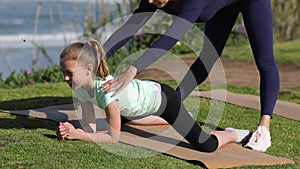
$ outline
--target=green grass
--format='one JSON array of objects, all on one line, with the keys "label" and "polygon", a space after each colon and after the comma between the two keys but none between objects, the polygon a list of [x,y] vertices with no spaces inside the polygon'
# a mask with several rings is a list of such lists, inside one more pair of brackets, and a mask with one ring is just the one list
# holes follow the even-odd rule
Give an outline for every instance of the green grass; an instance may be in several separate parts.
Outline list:
[{"label": "green grass", "polygon": [[[55,135],[55,129],[58,123],[48,120],[38,119],[30,117],[8,114],[0,111],[0,168],[202,168],[200,164],[195,164],[176,158],[167,155],[159,154],[145,158],[129,158],[108,152],[104,147],[97,144],[77,141],[59,141]],[[0,109],[24,109],[42,107],[51,105],[71,103],[71,98],[72,94],[68,86],[62,83],[56,84],[38,84],[23,88],[10,90],[8,89],[1,89],[0,104]],[[300,129],[299,122],[274,115],[271,125],[272,133],[273,145],[266,153],[272,155],[289,158],[295,161],[297,164],[289,165],[267,166],[263,167],[251,166],[238,168],[300,168],[299,149],[300,142],[298,134]],[[220,123],[218,125],[219,128],[230,126],[238,128],[246,128],[254,130],[258,121],[259,115],[259,111],[240,107],[234,105],[226,104]],[[195,97],[189,97],[185,103],[187,107],[194,115],[199,113],[197,121],[200,125],[207,117],[211,102],[207,99]],[[137,148],[124,144],[112,145],[123,151],[122,154],[127,153],[129,154]],[[257,93],[257,89],[253,88],[246,88],[230,86],[230,90],[237,92],[244,92]],[[140,148],[138,152],[151,155],[152,151]],[[290,89],[299,98],[299,89],[294,90]],[[173,82],[166,82],[173,86],[177,85]],[[204,85],[203,90],[209,88]]]},{"label": "green grass", "polygon": [[[300,39],[296,40],[277,43],[274,44],[274,48],[275,58],[277,63],[287,63],[300,66]],[[252,53],[251,48],[248,42],[243,42],[239,45],[233,46],[226,46],[223,53],[222,58],[226,58],[250,62],[254,62],[254,58]],[[281,88],[279,94],[278,99],[285,101],[289,101],[300,105],[300,87],[295,88]],[[245,93],[250,94],[259,95],[259,88],[249,87],[238,87],[230,85],[227,85],[227,90],[237,93]],[[209,90],[212,88],[208,85],[202,85],[198,87],[198,90]],[[194,58],[197,56],[194,54],[186,54],[181,56],[183,58],[190,58],[190,57]],[[170,84],[175,85],[172,81]]]},{"label": "green grass", "polygon": [[[33,86],[26,87],[14,89],[6,89],[0,88],[1,98],[0,106],[0,110],[10,110],[27,109],[32,108],[43,107],[50,104],[52,105],[61,104],[72,102],[72,92],[69,88],[65,83],[47,84],[40,84],[38,83]],[[56,92],[56,91],[60,91],[61,92]]]},{"label": "green grass", "polygon": [[[300,65],[300,56],[299,54],[300,50],[299,45],[300,47],[300,38],[299,40],[295,40],[286,42],[275,43],[274,46],[274,53],[276,61],[279,62],[292,63],[290,64]],[[222,58],[227,58],[240,60],[253,62],[254,60],[250,45],[247,42],[245,45],[235,46],[229,46],[225,47]]]},{"label": "green grass", "polygon": [[[278,97],[278,99],[284,101],[288,101],[293,103],[300,104],[300,87],[296,87],[294,88],[281,88]],[[254,95],[259,96],[259,88],[255,87],[239,87],[231,85],[227,85],[227,90],[236,93],[246,94],[250,94]]]},{"label": "green grass", "polygon": [[[274,45],[274,51],[275,59],[277,63],[281,62],[284,63],[288,63],[300,66],[300,54],[299,56],[300,50],[300,38],[299,40],[295,40],[291,41],[276,43]],[[221,58],[225,58],[244,61],[250,62],[254,62],[254,59],[251,48],[248,42],[247,43],[243,43],[239,45],[235,45],[227,46],[225,47]],[[190,54],[186,54],[179,56],[182,58],[193,58],[198,57],[194,54],[188,53]]]},{"label": "green grass", "polygon": [[[196,164],[166,155],[160,154],[154,156],[149,156],[155,153],[152,151],[123,144],[112,145],[118,150],[125,154],[129,155],[133,152],[141,153],[149,155],[147,158],[129,158],[111,153],[107,151],[104,145],[99,146],[99,144],[76,141],[60,141],[56,138],[55,131],[58,122],[25,116],[13,115],[0,111],[0,168],[202,168],[200,164]],[[72,92],[66,84],[62,83],[55,84],[36,84],[32,86],[16,89],[0,89],[0,110],[8,110],[31,109],[60,104],[72,103]],[[290,165],[263,166],[259,167],[255,166],[237,167],[242,169],[259,168],[264,168],[271,169],[276,168],[293,169],[300,168],[300,143],[299,139],[300,127],[299,121],[292,120],[275,115],[274,114],[271,125],[272,146],[266,153],[272,155],[288,158],[294,160],[296,164]],[[224,111],[222,115],[222,119],[217,123],[219,128],[224,128],[229,126],[239,128],[255,129],[259,116],[259,111],[245,108],[229,104],[225,104]],[[300,65],[300,59],[299,52],[300,40],[290,41],[292,42],[275,43],[275,54],[277,62],[285,62]],[[185,102],[186,107],[197,117],[197,122],[202,125],[204,121],[210,114],[208,113],[212,104],[209,99],[194,97],[189,97]],[[241,60],[249,61],[253,61],[253,57],[249,45],[240,45],[236,47],[229,46],[225,48],[224,57]],[[300,88],[289,88],[280,90],[279,99],[300,104]],[[235,93],[239,93],[259,95],[259,89],[254,87],[238,87],[227,84],[227,89]],[[197,90],[208,90],[212,88],[208,85],[200,85]],[[173,87],[177,86],[176,82],[172,81],[165,82]],[[208,122],[215,123],[214,118],[210,118]],[[188,54],[181,57],[192,57]],[[215,105],[221,105],[216,102]]]},{"label": "green grass", "polygon": [[[284,101],[288,101],[293,103],[300,104],[300,87],[296,87],[294,88],[281,88],[279,94],[278,99]],[[239,94],[250,94],[254,95],[259,96],[259,88],[257,87],[241,87],[228,84],[224,87],[223,85],[219,86],[214,86],[213,90],[214,89],[222,88],[226,88],[228,91]],[[203,91],[211,90],[212,89],[210,84],[202,84],[197,87],[196,90]],[[175,81],[162,81],[165,83],[175,88],[176,87],[178,86],[178,83]]]}]

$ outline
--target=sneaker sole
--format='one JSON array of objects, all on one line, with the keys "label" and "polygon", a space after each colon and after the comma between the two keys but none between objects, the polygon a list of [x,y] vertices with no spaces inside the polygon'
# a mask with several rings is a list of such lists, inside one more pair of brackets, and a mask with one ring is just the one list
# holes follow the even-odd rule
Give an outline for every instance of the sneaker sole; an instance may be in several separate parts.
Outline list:
[{"label": "sneaker sole", "polygon": [[244,147],[249,149],[257,151],[266,152],[267,149],[271,146],[271,142],[268,142],[266,147],[262,149],[258,149],[254,148],[250,145],[247,145],[247,143]]}]

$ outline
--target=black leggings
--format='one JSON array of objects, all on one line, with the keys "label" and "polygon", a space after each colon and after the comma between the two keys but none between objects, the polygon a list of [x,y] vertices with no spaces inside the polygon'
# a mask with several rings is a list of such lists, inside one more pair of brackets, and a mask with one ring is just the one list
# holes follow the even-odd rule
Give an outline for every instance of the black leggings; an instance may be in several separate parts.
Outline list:
[{"label": "black leggings", "polygon": [[[201,128],[195,121],[188,112],[182,103],[176,92],[172,88],[165,84],[161,84],[162,92],[162,102],[160,107],[156,114],[152,114],[162,118],[168,122],[174,129],[199,151],[206,152],[211,152],[215,151],[218,147],[218,140],[216,136],[207,133],[201,129]],[[126,117],[121,117],[122,124],[131,121]]]}]

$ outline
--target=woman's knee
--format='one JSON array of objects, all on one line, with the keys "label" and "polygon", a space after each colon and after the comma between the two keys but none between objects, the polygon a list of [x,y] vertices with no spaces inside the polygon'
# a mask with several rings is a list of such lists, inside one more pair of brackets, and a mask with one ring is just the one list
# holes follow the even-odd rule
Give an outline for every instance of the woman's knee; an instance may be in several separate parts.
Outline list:
[{"label": "woman's knee", "polygon": [[260,73],[264,73],[263,74],[271,72],[276,73],[278,73],[277,63],[276,65],[275,61],[268,61],[270,62],[262,61],[257,61],[257,67]]}]

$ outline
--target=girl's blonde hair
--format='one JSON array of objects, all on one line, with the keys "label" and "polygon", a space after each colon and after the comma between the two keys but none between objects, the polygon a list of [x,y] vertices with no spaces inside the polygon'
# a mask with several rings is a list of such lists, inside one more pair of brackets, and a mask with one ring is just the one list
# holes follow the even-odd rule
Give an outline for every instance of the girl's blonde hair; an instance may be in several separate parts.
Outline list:
[{"label": "girl's blonde hair", "polygon": [[106,60],[106,56],[104,51],[102,47],[99,42],[93,39],[84,43],[80,42],[76,42],[69,45],[63,50],[60,56],[60,63],[62,63],[68,60],[77,60],[77,63],[83,65],[92,64],[94,69],[93,72],[98,76],[105,80],[106,76],[110,74],[108,66]]}]

